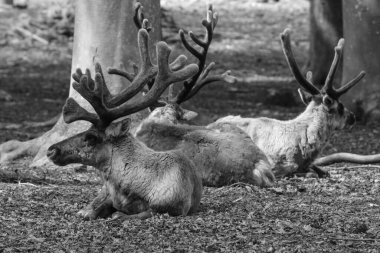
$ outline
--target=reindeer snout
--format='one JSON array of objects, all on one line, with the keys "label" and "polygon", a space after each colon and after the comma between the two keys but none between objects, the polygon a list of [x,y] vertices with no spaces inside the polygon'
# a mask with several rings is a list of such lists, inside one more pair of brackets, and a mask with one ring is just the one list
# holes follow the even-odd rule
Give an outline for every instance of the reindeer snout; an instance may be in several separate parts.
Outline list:
[{"label": "reindeer snout", "polygon": [[356,122],[355,116],[354,114],[350,112],[346,120],[346,124],[351,126],[352,125]]},{"label": "reindeer snout", "polygon": [[50,146],[47,151],[47,155],[49,159],[54,160],[54,158],[56,158],[60,153],[61,152],[59,148],[54,146]]}]

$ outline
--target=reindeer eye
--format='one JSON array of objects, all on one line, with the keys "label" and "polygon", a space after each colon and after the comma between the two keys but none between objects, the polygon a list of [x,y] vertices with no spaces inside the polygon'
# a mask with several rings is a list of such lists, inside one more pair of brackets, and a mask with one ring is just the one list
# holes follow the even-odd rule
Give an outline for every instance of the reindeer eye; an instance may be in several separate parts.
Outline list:
[{"label": "reindeer eye", "polygon": [[84,141],[88,144],[86,145],[93,146],[97,144],[97,143],[101,142],[101,140],[99,136],[93,133],[87,133],[84,138]]},{"label": "reindeer eye", "polygon": [[333,102],[334,103],[333,99],[328,96],[324,96],[323,99],[323,104],[327,106],[328,107],[332,106]]}]

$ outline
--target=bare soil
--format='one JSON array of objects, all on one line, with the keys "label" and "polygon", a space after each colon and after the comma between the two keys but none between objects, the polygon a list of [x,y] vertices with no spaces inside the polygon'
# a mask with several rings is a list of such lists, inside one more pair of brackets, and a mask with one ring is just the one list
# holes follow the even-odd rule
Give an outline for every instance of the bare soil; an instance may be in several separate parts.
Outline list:
[{"label": "bare soil", "polygon": [[[143,221],[138,220],[119,223],[105,220],[85,221],[77,217],[76,212],[90,202],[99,188],[99,179],[93,168],[80,167],[31,169],[27,167],[28,157],[2,167],[16,169],[17,173],[0,176],[0,252],[256,252],[379,252],[380,244],[380,166],[355,166],[348,164],[338,164],[328,168],[332,177],[325,179],[297,178],[281,180],[273,188],[261,189],[250,185],[240,184],[219,188],[205,188],[199,212],[189,217],[170,217],[162,214]],[[250,0],[213,0],[214,5],[221,15],[209,59],[216,62],[218,73],[230,68],[240,81],[233,85],[217,84],[207,87],[185,106],[202,114],[199,122],[208,123],[219,117],[231,114],[253,117],[263,116],[285,119],[292,118],[304,109],[298,99],[296,91],[297,86],[292,80],[281,51],[278,35],[285,27],[292,27],[296,57],[301,65],[307,63],[308,35],[308,1],[302,0],[262,3]],[[17,43],[0,47],[0,89],[12,96],[12,101],[0,100],[0,143],[12,139],[27,140],[45,132],[49,128],[26,128],[25,121],[44,121],[58,114],[68,94],[70,77],[70,44],[43,46],[33,41]],[[338,132],[324,153],[343,151],[367,154],[378,153],[380,149],[379,139],[380,127],[376,125],[356,125],[353,129]],[[185,0],[162,0],[162,4],[173,16],[178,26],[200,33],[199,19],[204,16],[205,1]],[[11,10],[0,13],[0,32],[7,31],[23,12],[33,16],[39,10]],[[170,43],[181,50],[175,40]]]}]

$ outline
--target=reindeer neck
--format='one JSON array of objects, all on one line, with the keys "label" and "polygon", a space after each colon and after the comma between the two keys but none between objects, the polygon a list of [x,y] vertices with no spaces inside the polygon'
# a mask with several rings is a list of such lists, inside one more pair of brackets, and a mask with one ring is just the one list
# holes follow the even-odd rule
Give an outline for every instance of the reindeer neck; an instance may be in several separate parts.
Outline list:
[{"label": "reindeer neck", "polygon": [[327,113],[323,107],[319,105],[312,101],[300,115],[294,119],[287,122],[289,124],[294,124],[295,128],[300,128],[297,133],[302,134],[306,133],[309,144],[316,144],[323,145],[327,140],[330,136],[332,132],[328,124],[328,117]]}]

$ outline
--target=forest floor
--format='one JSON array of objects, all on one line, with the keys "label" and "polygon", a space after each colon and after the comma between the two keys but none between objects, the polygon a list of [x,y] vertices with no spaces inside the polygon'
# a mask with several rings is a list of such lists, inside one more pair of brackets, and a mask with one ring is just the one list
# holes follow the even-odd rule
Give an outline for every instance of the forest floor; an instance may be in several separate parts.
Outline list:
[{"label": "forest floor", "polygon": [[[99,179],[93,168],[79,167],[30,169],[27,165],[30,158],[23,158],[15,162],[1,166],[2,171],[11,168],[18,173],[13,177],[0,176],[0,252],[380,252],[380,166],[354,166],[350,164],[338,164],[327,168],[331,176],[325,179],[303,178],[294,178],[278,181],[274,187],[266,189],[244,184],[237,184],[220,188],[204,188],[200,210],[190,217],[170,217],[166,215],[158,215],[143,221],[138,220],[116,223],[105,220],[85,221],[74,215],[94,198],[100,187]],[[213,0],[214,6],[221,15],[209,59],[217,62],[217,71],[221,72],[230,68],[240,81],[233,85],[216,84],[201,91],[186,107],[200,113],[203,122],[209,122],[219,117],[231,114],[253,117],[264,116],[285,119],[293,118],[304,109],[297,96],[297,85],[293,83],[282,53],[278,35],[286,27],[291,27],[294,50],[300,65],[306,64],[308,45],[308,0],[282,0],[278,2],[261,3],[250,0]],[[0,143],[12,139],[27,140],[37,136],[50,128],[29,128],[27,122],[46,120],[58,114],[68,94],[70,71],[70,44],[41,46],[37,41],[0,46],[0,90],[9,95],[0,97]],[[351,129],[338,132],[331,140],[324,153],[343,151],[365,154],[379,153],[380,126],[376,125],[357,125]],[[163,5],[174,18],[178,26],[201,33],[199,24],[206,8],[204,1],[188,0],[161,0]],[[8,9],[2,12],[0,7],[0,33],[13,25],[23,12],[32,15],[37,10],[20,10]],[[173,46],[179,46],[174,39]]]}]

